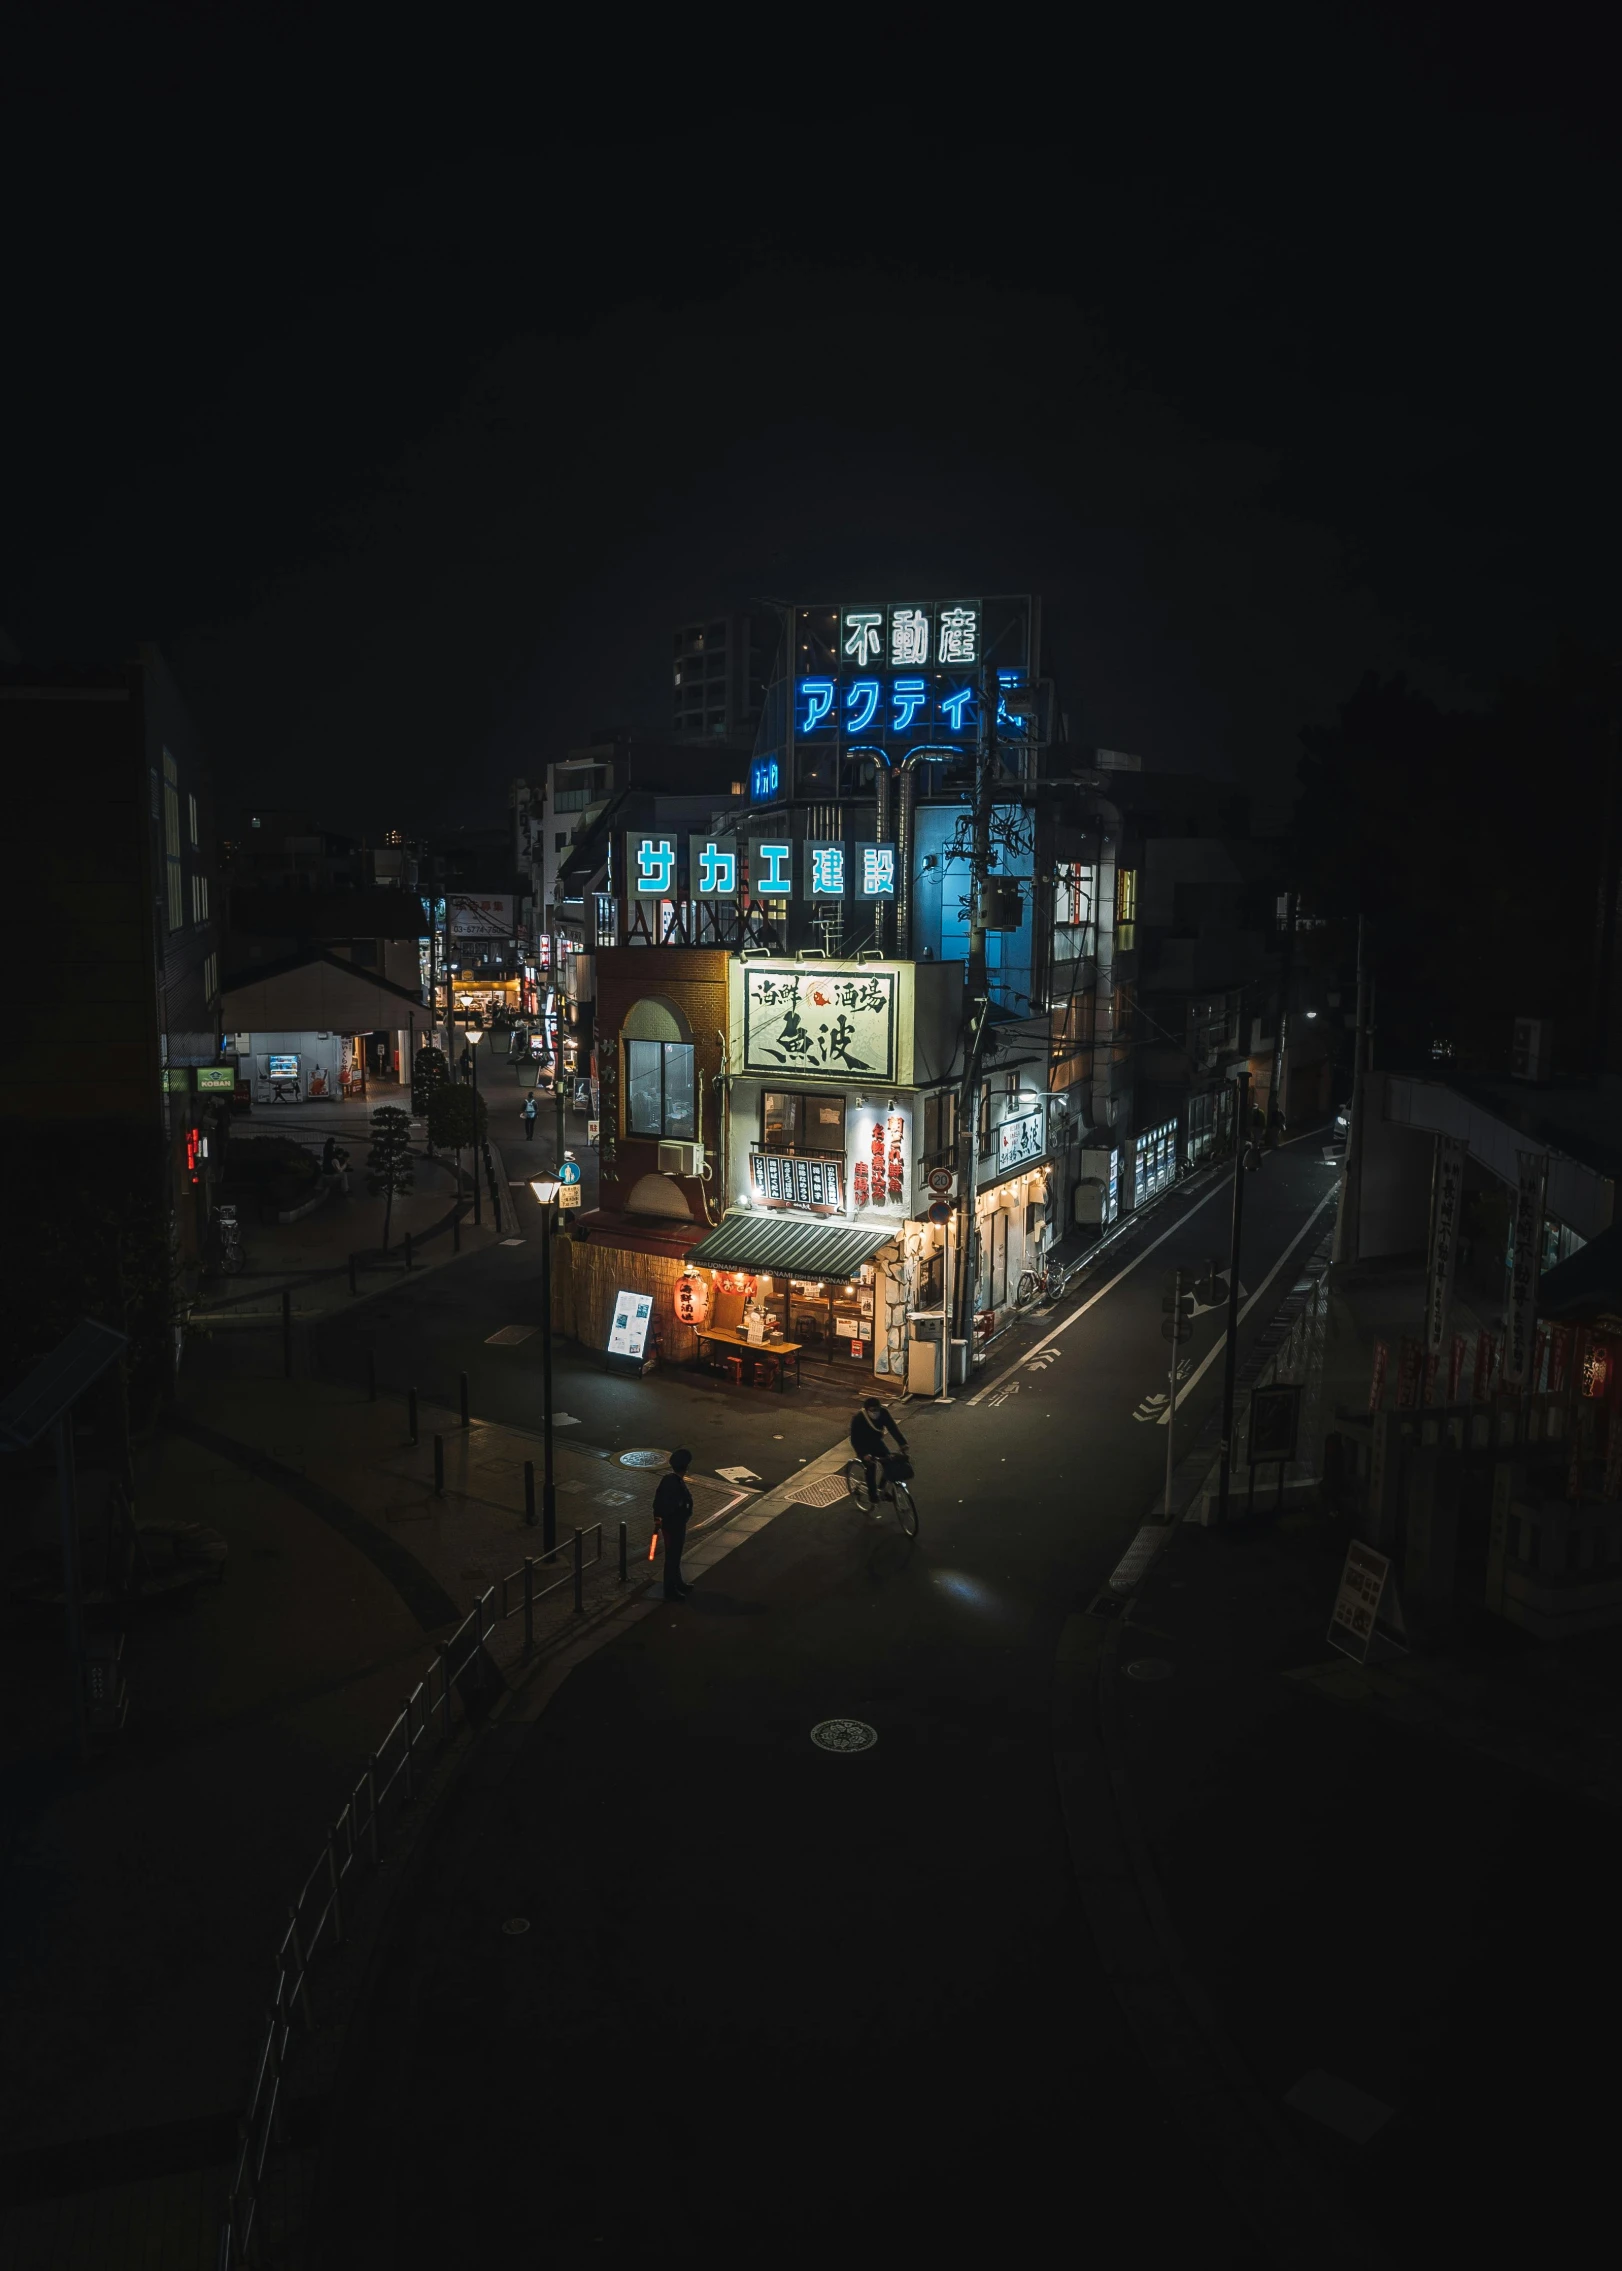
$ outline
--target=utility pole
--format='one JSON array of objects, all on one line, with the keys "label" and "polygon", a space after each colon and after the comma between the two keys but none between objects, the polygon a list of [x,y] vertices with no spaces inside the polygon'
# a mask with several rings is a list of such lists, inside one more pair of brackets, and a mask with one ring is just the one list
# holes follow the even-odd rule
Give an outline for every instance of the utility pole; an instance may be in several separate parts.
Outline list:
[{"label": "utility pole", "polygon": [[1276,1147],[1282,1136],[1284,1121],[1282,1106],[1284,1091],[1287,1027],[1290,1006],[1298,899],[1295,889],[1291,887],[1286,896],[1285,939],[1281,961],[1275,1036],[1268,1109],[1268,1132],[1270,1143]]},{"label": "utility pole", "polygon": [[543,1324],[542,1373],[543,1395],[543,1453],[542,1534],[543,1557],[549,1561],[554,1557],[556,1545],[556,1487],[555,1483],[552,1360],[553,1313],[552,1308],[552,1241],[559,1214],[560,1184],[554,1183],[555,1198],[542,1207],[542,1290]]},{"label": "utility pole", "polygon": [[1249,1148],[1250,1078],[1248,1069],[1237,1076],[1235,1157],[1223,1394],[1223,1410],[1219,1478],[1219,1523],[1226,1523],[1228,1515],[1236,1377],[1237,1338],[1239,1310],[1243,1193]]},{"label": "utility pole", "polygon": [[979,1085],[988,1024],[989,994],[983,896],[990,865],[990,837],[998,753],[997,708],[1001,690],[995,669],[988,663],[982,669],[976,788],[969,848],[969,933],[964,1072],[960,1091],[957,1136],[959,1237],[955,1287],[949,1288],[948,1376],[953,1338],[972,1341],[974,1292],[977,1275],[975,1191],[978,1163]]},{"label": "utility pole", "polygon": [[1337,1213],[1331,1260],[1335,1265],[1356,1262],[1360,1244],[1360,1212],[1365,1080],[1370,1007],[1368,975],[1365,952],[1365,922],[1360,914],[1357,932],[1356,1022],[1349,1132],[1340,1205]]}]

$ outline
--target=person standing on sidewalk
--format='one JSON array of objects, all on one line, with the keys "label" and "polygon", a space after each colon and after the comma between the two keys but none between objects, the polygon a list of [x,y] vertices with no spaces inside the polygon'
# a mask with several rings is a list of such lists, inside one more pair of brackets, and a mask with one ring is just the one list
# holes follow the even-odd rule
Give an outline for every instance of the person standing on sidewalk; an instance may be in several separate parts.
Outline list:
[{"label": "person standing on sidewalk", "polygon": [[532,1092],[526,1098],[521,1110],[526,1141],[532,1141],[537,1114],[534,1096]]},{"label": "person standing on sidewalk", "polygon": [[691,1493],[685,1478],[693,1454],[685,1449],[677,1449],[670,1454],[669,1471],[660,1481],[655,1494],[654,1514],[664,1541],[666,1556],[664,1596],[668,1601],[684,1599],[691,1589],[681,1579],[681,1555],[687,1527],[693,1508]]}]

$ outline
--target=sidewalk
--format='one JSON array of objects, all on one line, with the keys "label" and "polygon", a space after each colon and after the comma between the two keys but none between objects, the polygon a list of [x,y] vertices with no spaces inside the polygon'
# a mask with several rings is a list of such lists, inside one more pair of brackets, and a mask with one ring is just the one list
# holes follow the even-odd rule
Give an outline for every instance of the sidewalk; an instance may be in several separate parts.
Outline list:
[{"label": "sidewalk", "polygon": [[[1210,2167],[1279,2264],[1407,2265],[1547,2251],[1547,2209],[1532,2173],[1559,2170],[1562,2212],[1576,2229],[1600,2214],[1607,2155],[1597,2093],[1579,2082],[1622,2014],[1611,1967],[1582,1961],[1579,1888],[1603,1882],[1622,1797],[1622,1647],[1604,1630],[1541,1646],[1494,1620],[1472,1626],[1446,1655],[1424,1650],[1362,1668],[1329,1648],[1325,1635],[1353,1521],[1298,1501],[1278,1519],[1146,1527],[1113,1584],[1124,1613],[1071,1618],[1056,1675],[1056,1740],[1060,1782],[1083,1897],[1139,2039]],[[1373,1339],[1412,1329],[1414,1272],[1386,1270],[1338,1279],[1328,1302],[1320,1430],[1366,1402]],[[1178,1470],[1187,1497],[1210,1448]]]},{"label": "sidewalk", "polygon": [[[11,1649],[0,1766],[6,1777],[5,1948],[0,2024],[9,2050],[0,2084],[0,2263],[213,2263],[221,2188],[289,1897],[371,1748],[479,1593],[541,1553],[540,1530],[524,1526],[523,1461],[543,1462],[537,1438],[423,1406],[418,1447],[409,1444],[404,1405],[311,1381],[211,1381],[159,1439],[140,1513],[202,1519],[228,1539],[227,1579],[129,1619],[125,1660],[131,1714],[115,1749],[83,1773],[66,1762],[60,1628],[36,1624]],[[576,1448],[558,1438],[559,1556],[535,1577],[566,1582],[534,1611],[537,1660],[648,1589],[651,1500],[660,1472]],[[750,1492],[695,1474],[694,1560],[702,1568],[717,1523],[752,1515]],[[568,1549],[573,1526],[603,1525],[603,1558],[587,1567],[584,1617],[574,1612]],[[505,1677],[523,1656],[523,1618],[515,1613],[491,1637],[490,1654]],[[433,1493],[433,1435],[445,1439],[445,1496]],[[618,1582],[618,1524],[627,1523],[630,1584]],[[162,2253],[140,2253],[142,2218]]]}]

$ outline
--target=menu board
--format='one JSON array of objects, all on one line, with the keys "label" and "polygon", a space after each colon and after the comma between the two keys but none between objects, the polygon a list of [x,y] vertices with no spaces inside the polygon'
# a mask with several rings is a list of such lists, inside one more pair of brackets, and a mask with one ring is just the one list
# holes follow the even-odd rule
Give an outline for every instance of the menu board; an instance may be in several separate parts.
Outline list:
[{"label": "menu board", "polygon": [[841,1210],[843,1205],[841,1162],[831,1158],[813,1158],[755,1151],[749,1160],[753,1195],[760,1203],[811,1208]]},{"label": "menu board", "polygon": [[652,1295],[621,1290],[616,1294],[607,1353],[639,1360],[644,1356],[653,1306]]},{"label": "menu board", "polygon": [[268,1077],[272,1080],[293,1080],[299,1078],[299,1056],[291,1054],[271,1054],[268,1059]]}]

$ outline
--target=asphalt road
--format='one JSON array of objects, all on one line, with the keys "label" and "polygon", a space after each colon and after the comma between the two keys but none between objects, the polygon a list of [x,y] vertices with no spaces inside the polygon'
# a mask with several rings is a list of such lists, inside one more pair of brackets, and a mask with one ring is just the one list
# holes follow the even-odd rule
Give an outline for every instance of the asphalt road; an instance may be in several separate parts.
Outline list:
[{"label": "asphalt road", "polygon": [[[373,2000],[340,2069],[325,2159],[320,2261],[474,2264],[521,2245],[565,2263],[699,2254],[779,2263],[837,2244],[844,2255],[994,2248],[1015,2261],[1104,2241],[1149,2261],[1262,2262],[1168,2120],[1098,1965],[1076,1897],[1055,1790],[1051,1745],[1053,1662],[1062,1619],[1092,1598],[1143,1518],[1163,1473],[1161,1294],[1171,1268],[1226,1248],[1228,1183],[1176,1196],[1089,1287],[1028,1335],[1058,1354],[966,1405],[908,1408],[923,1526],[915,1546],[850,1507],[790,1508],[675,1607],[661,1604],[576,1668],[540,1718],[489,1730],[435,1827],[414,1898],[400,1907]],[[519,1316],[533,1274],[514,1247],[439,1274],[378,1326],[415,1332],[410,1359],[454,1364],[498,1324]],[[1316,1144],[1272,1156],[1248,1188],[1244,1284],[1259,1289],[1333,1185]],[[521,1367],[477,1372],[475,1408],[531,1418],[537,1389]],[[665,1407],[620,1405],[654,1384],[608,1382],[616,1398],[581,1415],[662,1441]],[[809,1730],[834,1715],[870,1723],[879,1740],[856,1756],[820,1753]],[[834,1414],[789,1410],[778,1464],[829,1444]],[[1221,1383],[1213,1362],[1188,1397],[1189,1440]],[[1287,1258],[1251,1316],[1257,1330],[1293,1279]],[[748,1436],[734,1397],[721,1399],[727,1448]],[[1184,1353],[1197,1367],[1219,1329],[1207,1316]]]}]

